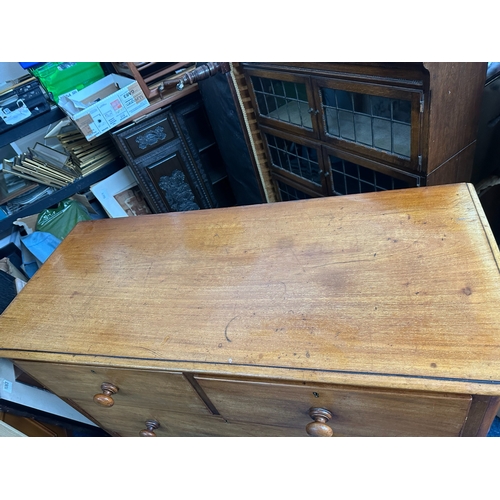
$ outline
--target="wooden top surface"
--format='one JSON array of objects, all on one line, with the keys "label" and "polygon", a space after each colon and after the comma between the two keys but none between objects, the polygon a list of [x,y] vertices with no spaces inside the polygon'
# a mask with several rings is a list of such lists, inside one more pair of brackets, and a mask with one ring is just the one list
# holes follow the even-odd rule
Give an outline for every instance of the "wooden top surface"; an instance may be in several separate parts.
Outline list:
[{"label": "wooden top surface", "polygon": [[0,318],[0,357],[180,370],[391,387],[500,395],[500,288],[498,251],[472,185],[461,184],[233,208],[154,215],[79,223]]}]

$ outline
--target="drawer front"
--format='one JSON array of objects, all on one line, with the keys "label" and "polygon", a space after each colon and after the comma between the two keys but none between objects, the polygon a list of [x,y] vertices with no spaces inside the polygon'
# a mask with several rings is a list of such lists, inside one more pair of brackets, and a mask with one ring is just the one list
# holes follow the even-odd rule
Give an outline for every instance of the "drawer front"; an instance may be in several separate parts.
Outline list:
[{"label": "drawer front", "polygon": [[459,395],[430,395],[422,393],[383,391],[325,386],[302,386],[282,384],[227,380],[202,377],[195,377],[198,382],[222,416],[230,422],[242,422],[293,428],[300,430],[306,436],[306,425],[313,421],[309,415],[309,409],[317,407],[327,409],[333,415],[327,424],[331,427],[335,436],[459,436],[462,429],[470,406],[471,397]]},{"label": "drawer front", "polygon": [[[129,407],[119,413],[113,415],[104,408],[98,408],[93,411],[93,416],[106,431],[117,434],[123,437],[138,437],[141,430],[146,429],[146,420],[155,419],[161,425],[153,431],[157,437],[269,437],[296,437],[305,435],[302,430],[291,428],[242,423],[228,423],[222,417],[214,415],[208,416],[190,415],[149,408]],[[83,401],[74,401],[78,407],[83,405]]]},{"label": "drawer front", "polygon": [[111,414],[118,414],[121,408],[130,406],[147,407],[152,407],[174,411],[207,415],[212,414],[182,373],[158,372],[135,370],[126,370],[110,368],[89,366],[82,366],[16,361],[19,367],[59,396],[83,402],[82,408],[93,416],[93,410],[100,407],[93,401],[94,395],[102,393],[101,384],[106,383],[112,384],[118,388],[118,393],[110,395],[114,402],[113,406],[103,409]]}]

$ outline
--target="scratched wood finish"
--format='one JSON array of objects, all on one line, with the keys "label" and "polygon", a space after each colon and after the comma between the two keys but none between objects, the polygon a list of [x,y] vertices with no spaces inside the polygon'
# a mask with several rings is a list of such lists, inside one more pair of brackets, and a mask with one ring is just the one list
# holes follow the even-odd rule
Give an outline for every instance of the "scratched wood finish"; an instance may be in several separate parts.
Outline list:
[{"label": "scratched wood finish", "polygon": [[325,408],[331,412],[332,416],[327,425],[333,430],[334,436],[459,436],[464,425],[472,397],[445,394],[437,395],[418,393],[413,394],[326,386],[306,386],[212,379],[200,377],[197,380],[223,417],[230,422],[242,422],[303,429],[312,421],[309,415],[309,408],[314,407]]},{"label": "scratched wood finish", "polygon": [[500,290],[497,249],[472,186],[462,184],[283,203],[86,222],[77,225],[0,318],[0,355],[10,358],[144,368],[152,367],[206,373],[230,373],[321,382],[353,383],[357,385],[500,395]]},{"label": "scratched wood finish", "polygon": [[153,404],[156,408],[202,415],[211,415],[210,411],[190,384],[181,373],[171,373],[116,369],[104,367],[59,365],[60,364],[25,362],[16,362],[22,369],[31,374],[40,382],[61,397],[80,400],[82,409],[91,414],[98,405],[92,400],[95,394],[101,393],[101,385],[104,381],[118,386],[118,392],[112,396],[114,401],[113,407],[103,409],[112,414],[120,413],[129,406],[147,406]]}]

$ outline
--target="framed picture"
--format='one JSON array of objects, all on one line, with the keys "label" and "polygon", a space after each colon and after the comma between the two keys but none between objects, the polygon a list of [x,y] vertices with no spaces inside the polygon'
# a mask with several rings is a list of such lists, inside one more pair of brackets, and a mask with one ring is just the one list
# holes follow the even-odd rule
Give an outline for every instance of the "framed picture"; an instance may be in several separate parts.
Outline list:
[{"label": "framed picture", "polygon": [[110,218],[115,218],[142,215],[152,213],[128,165],[114,174],[90,187],[91,191],[102,206]]}]

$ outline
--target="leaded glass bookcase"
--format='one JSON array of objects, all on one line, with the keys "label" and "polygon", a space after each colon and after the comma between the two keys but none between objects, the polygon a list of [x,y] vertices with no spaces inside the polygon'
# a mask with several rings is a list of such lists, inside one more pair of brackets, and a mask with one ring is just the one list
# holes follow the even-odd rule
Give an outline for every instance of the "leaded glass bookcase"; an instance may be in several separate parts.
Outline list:
[{"label": "leaded glass bookcase", "polygon": [[260,136],[253,140],[261,140],[266,152],[268,169],[280,201],[320,196],[341,195],[467,181],[471,178],[479,111],[487,63],[241,63],[247,88],[240,89],[241,93],[248,93]]}]

